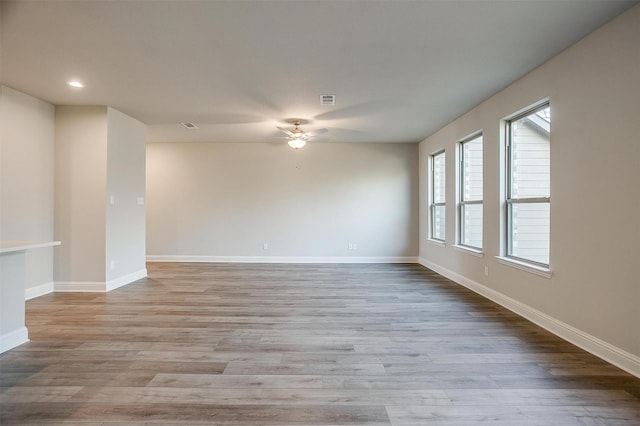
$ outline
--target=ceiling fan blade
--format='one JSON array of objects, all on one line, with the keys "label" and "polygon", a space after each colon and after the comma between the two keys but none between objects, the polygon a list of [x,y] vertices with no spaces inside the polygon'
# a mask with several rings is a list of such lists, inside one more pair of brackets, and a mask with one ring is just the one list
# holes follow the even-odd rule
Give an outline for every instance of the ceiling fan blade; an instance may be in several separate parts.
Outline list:
[{"label": "ceiling fan blade", "polygon": [[276,128],[284,133],[290,137],[294,137],[295,136],[292,132],[281,127],[276,127]]}]

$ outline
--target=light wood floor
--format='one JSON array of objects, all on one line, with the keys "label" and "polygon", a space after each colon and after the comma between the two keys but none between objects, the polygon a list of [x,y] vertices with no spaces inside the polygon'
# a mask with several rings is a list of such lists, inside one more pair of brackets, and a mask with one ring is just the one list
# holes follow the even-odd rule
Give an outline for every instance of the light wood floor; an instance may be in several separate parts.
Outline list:
[{"label": "light wood floor", "polygon": [[640,425],[640,380],[598,359],[419,265],[310,265],[182,264],[148,264],[150,277],[107,294],[51,294],[27,302],[27,323],[32,341],[0,356],[0,424],[112,424],[329,425],[421,425],[490,423],[508,425]]}]

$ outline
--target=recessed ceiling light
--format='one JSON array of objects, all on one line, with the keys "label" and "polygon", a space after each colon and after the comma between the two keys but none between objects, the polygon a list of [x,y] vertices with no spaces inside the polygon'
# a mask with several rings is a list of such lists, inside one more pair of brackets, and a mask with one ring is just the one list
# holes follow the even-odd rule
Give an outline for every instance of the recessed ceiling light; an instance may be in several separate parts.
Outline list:
[{"label": "recessed ceiling light", "polygon": [[84,86],[84,84],[79,81],[75,80],[70,80],[72,81],[68,81],[67,84],[72,87],[79,88],[83,88]]}]

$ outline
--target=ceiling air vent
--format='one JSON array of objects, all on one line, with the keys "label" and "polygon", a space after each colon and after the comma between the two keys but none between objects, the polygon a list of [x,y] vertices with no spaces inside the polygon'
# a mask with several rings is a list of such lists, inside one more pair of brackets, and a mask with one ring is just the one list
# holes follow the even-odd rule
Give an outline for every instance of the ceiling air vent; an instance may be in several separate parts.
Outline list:
[{"label": "ceiling air vent", "polygon": [[186,128],[189,129],[198,129],[198,126],[193,123],[189,122],[182,122],[181,125]]},{"label": "ceiling air vent", "polygon": [[335,105],[335,103],[336,95],[328,94],[322,94],[324,95],[320,95],[320,104],[323,105]]}]

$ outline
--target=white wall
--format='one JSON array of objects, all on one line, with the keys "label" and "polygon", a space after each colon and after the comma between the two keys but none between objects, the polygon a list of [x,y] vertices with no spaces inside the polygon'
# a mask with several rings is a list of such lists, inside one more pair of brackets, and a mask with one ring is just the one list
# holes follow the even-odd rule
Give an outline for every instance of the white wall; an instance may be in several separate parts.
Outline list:
[{"label": "white wall", "polygon": [[[609,358],[640,374],[640,270],[638,259],[640,252],[640,75],[640,5],[608,24],[434,134],[420,144],[420,255],[423,263],[478,289],[534,313],[561,328],[568,324],[567,335],[583,338],[583,347],[594,336],[594,350],[603,350]],[[552,115],[551,151],[551,280],[498,263],[494,256],[501,254],[501,170],[503,163],[499,120],[546,97],[550,99]],[[455,166],[453,154],[457,140],[479,129],[484,131],[485,160],[484,165],[484,257],[480,258],[454,249],[455,204],[451,201],[447,207],[447,244],[443,247],[427,242],[427,156],[442,147],[447,149],[447,200],[455,200]],[[484,275],[484,266],[489,267],[489,276]]]},{"label": "white wall", "polygon": [[[147,145],[147,251],[151,259],[185,259],[200,256],[212,260],[236,259],[241,260],[272,258],[346,258],[361,257],[381,259],[415,257],[418,251],[417,186],[417,144],[342,144],[310,143],[301,150],[293,150],[285,144],[251,143],[236,144],[226,143],[205,144],[163,143]],[[349,243],[357,243],[357,250],[348,250]],[[263,249],[263,243],[268,243],[268,250]]]},{"label": "white wall", "polygon": [[[7,87],[0,85],[0,240],[25,240],[48,241],[53,240],[54,154],[54,131],[55,125],[54,106],[45,102]],[[26,256],[26,286],[27,290],[43,286],[51,286],[53,281],[53,248],[48,248],[29,251]]]},{"label": "white wall", "polygon": [[[106,262],[107,267],[106,278],[107,282],[132,274],[145,274],[145,208],[144,204],[145,192],[145,126],[140,122],[112,108],[108,108],[107,115],[108,125],[106,211]],[[110,204],[112,196],[115,204]]]}]

